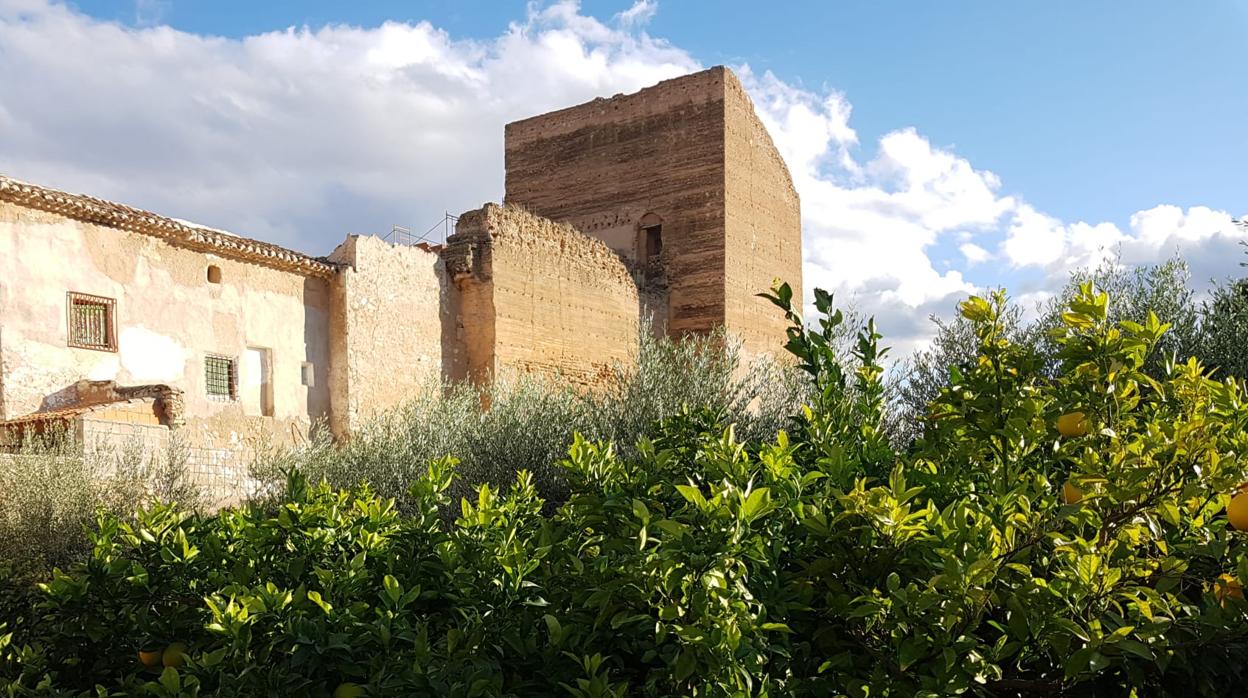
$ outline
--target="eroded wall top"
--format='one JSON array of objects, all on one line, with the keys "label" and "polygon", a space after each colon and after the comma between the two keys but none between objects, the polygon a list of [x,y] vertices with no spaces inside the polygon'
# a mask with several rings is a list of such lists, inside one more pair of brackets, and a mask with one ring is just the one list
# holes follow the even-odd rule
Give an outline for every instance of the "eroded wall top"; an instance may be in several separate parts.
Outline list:
[{"label": "eroded wall top", "polygon": [[580,385],[594,385],[614,362],[632,361],[638,342],[638,292],[624,262],[601,241],[587,237],[568,225],[556,223],[515,207],[488,204],[481,209],[463,214],[442,256],[455,288],[451,316],[457,318],[466,353],[453,378],[483,381],[512,372],[555,377]]}]

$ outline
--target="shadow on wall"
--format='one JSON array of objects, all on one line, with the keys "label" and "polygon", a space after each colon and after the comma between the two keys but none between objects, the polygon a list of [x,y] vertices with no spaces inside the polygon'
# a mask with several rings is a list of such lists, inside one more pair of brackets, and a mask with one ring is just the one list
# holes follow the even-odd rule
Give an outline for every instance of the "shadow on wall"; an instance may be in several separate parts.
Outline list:
[{"label": "shadow on wall", "polygon": [[467,360],[458,349],[462,336],[462,304],[454,282],[443,261],[439,260],[439,286],[441,338],[441,380],[444,385],[460,380],[466,376],[466,367],[461,364]]},{"label": "shadow on wall", "polygon": [[[305,412],[313,424],[319,421],[328,421],[330,417],[329,373],[331,318],[331,303],[330,292],[324,280],[305,277],[302,300],[304,309],[304,354],[299,370],[299,379],[304,387],[305,403]],[[310,309],[318,309],[319,313]]]},{"label": "shadow on wall", "polygon": [[[4,359],[5,353],[3,349],[4,345],[4,327],[0,323],[0,421],[4,420],[9,418],[5,400],[5,381],[6,369]],[[3,298],[0,297],[0,308],[4,308]],[[3,294],[3,289],[0,289],[0,296]]]},{"label": "shadow on wall", "polygon": [[42,400],[38,411],[43,412],[59,410],[74,406],[80,401],[77,385],[75,384],[63,388],[45,396]]}]

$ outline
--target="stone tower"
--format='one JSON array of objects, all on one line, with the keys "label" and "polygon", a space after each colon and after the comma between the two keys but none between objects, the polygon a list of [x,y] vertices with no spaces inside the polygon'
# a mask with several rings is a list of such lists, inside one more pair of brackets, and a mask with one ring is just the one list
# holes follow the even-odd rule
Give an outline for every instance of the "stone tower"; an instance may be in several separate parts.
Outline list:
[{"label": "stone tower", "polygon": [[784,340],[784,321],[775,307],[754,295],[767,290],[776,276],[790,283],[801,298],[801,233],[799,200],[788,171],[737,77],[725,67],[715,68],[663,82],[638,92],[590,102],[506,125],[506,202],[553,220],[567,223],[607,244],[629,264],[638,287],[642,310],[653,318],[656,330],[673,336],[723,326],[742,339],[747,355],[778,351]]}]

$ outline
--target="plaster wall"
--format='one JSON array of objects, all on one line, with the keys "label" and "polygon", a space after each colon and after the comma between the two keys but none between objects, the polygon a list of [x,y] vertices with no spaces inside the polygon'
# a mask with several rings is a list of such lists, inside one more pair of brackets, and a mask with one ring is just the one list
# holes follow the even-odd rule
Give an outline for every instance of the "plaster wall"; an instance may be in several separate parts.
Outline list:
[{"label": "plaster wall", "polygon": [[480,383],[494,376],[514,372],[553,377],[582,386],[593,386],[612,363],[632,361],[638,342],[638,293],[625,263],[605,244],[582,234],[570,226],[541,218],[517,208],[488,204],[481,209],[463,214],[443,256],[453,281],[462,324],[465,357],[459,376]]},{"label": "plaster wall", "polygon": [[[725,222],[724,129],[726,68],[713,69],[671,80],[629,95],[616,95],[506,125],[506,202],[553,220],[570,223],[579,231],[603,241],[632,264],[645,298],[667,305],[654,314],[667,318],[666,332],[673,335],[710,330],[724,323]],[[662,219],[662,251],[659,265],[643,265],[638,224],[648,212]]]},{"label": "plaster wall", "polygon": [[364,420],[415,397],[418,392],[434,388],[442,378],[445,311],[445,275],[438,253],[421,247],[393,245],[377,237],[352,235],[329,256],[331,261],[344,265],[333,282],[333,308],[329,331],[332,357],[330,383],[334,408],[331,422],[335,435],[344,436]]},{"label": "plaster wall", "polygon": [[793,289],[795,299],[802,299],[801,223],[799,198],[787,168],[765,127],[756,115],[752,102],[735,75],[728,71],[725,76],[725,161],[726,189],[725,212],[725,327],[741,340],[745,358],[764,353],[781,354],[785,339],[786,321],[778,308],[755,294],[769,290],[775,277],[788,282]]},{"label": "plaster wall", "polygon": [[[195,444],[227,446],[253,439],[290,437],[293,432],[306,432],[311,421],[328,416],[331,405],[328,387],[330,281],[173,246],[163,240],[0,201],[0,419],[63,407],[74,397],[73,385],[80,379],[112,380],[121,385],[166,384],[185,391],[186,437]],[[268,349],[271,360],[269,416],[261,413],[259,399],[224,400],[207,396],[203,357],[210,353],[236,358],[240,368],[240,388],[259,389],[260,377],[243,374],[242,360],[248,348]],[[67,347],[67,291],[115,298],[116,352]],[[221,269],[221,283],[207,282],[208,265]],[[303,363],[309,363],[313,386],[303,385]]]}]

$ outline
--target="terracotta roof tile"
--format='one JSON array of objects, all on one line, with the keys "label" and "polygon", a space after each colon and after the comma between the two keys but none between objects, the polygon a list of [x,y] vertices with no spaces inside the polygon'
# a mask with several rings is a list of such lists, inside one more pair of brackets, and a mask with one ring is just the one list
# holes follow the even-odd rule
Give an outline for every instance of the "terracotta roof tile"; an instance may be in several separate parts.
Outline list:
[{"label": "terracotta roof tile", "polygon": [[78,220],[160,238],[172,244],[235,259],[318,277],[331,277],[339,269],[337,265],[320,258],[315,258],[278,246],[153,213],[132,207],[88,196],[69,193],[24,182],[0,174],[0,200],[61,215]]},{"label": "terracotta roof tile", "polygon": [[56,410],[37,412],[6,420],[0,421],[0,428],[21,426],[43,422],[66,421],[91,411],[101,405],[93,405],[89,406],[78,406]]}]

